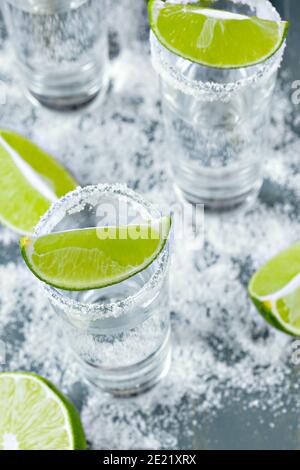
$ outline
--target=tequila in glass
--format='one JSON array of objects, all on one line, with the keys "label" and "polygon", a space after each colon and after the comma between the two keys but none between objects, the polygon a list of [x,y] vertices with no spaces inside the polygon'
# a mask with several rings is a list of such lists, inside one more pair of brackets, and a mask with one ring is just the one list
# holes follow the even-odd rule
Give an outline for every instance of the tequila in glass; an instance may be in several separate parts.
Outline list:
[{"label": "tequila in glass", "polygon": [[[71,349],[81,364],[85,375],[90,381],[103,390],[118,395],[134,394],[150,388],[166,375],[170,362],[170,326],[168,280],[169,252],[168,240],[161,253],[145,270],[122,282],[105,288],[74,292],[56,289],[44,283],[44,289],[62,322],[62,328]],[[134,192],[121,185],[98,185],[75,190],[57,202],[45,215],[36,229],[36,237],[59,231],[91,227],[114,227],[120,225],[141,224],[146,221],[155,220],[162,215],[160,211]]]},{"label": "tequila in glass", "polygon": [[14,46],[20,70],[26,86],[33,96],[44,105],[55,108],[66,108],[81,105],[89,101],[101,92],[104,96],[108,80],[108,48],[106,10],[106,0],[4,0],[4,14],[11,40]]},{"label": "tequila in glass", "polygon": [[[251,201],[257,194],[262,184],[262,167],[265,154],[266,136],[269,124],[271,99],[275,85],[277,72],[281,62],[285,44],[270,58],[258,65],[234,69],[220,69],[203,66],[184,59],[168,51],[151,32],[150,39],[153,65],[159,75],[165,125],[165,131],[170,163],[176,185],[188,200],[195,203],[201,202],[212,208],[222,209],[238,205],[246,201]],[[280,16],[268,0],[215,0],[208,3],[203,2],[203,6],[249,16],[255,15],[265,19],[280,21]]]}]

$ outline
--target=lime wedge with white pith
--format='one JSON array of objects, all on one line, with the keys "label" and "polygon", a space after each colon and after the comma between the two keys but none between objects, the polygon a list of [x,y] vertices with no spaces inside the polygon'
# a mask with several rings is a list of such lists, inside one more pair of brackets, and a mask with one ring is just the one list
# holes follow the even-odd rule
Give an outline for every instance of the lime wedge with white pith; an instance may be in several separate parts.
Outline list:
[{"label": "lime wedge with white pith", "polygon": [[7,130],[0,130],[0,222],[21,234],[28,234],[33,233],[34,226],[38,223],[40,218],[48,209],[55,200],[77,187],[77,183],[61,165],[42,149],[26,138],[14,132]]},{"label": "lime wedge with white pith", "polygon": [[0,373],[0,450],[85,450],[86,444],[84,433],[78,413],[73,404],[66,399],[53,385],[44,379],[34,374],[17,373]]},{"label": "lime wedge with white pith", "polygon": [[157,38],[164,47],[179,56],[191,61],[207,66],[219,68],[237,68],[251,66],[262,62],[269,58],[280,48],[287,34],[288,25],[286,21],[273,21],[259,18],[254,16],[250,17],[237,13],[210,8],[194,3],[171,3],[158,0],[150,0],[148,7],[151,28]]},{"label": "lime wedge with white pith", "polygon": [[29,268],[39,279],[52,286],[67,290],[85,290],[105,287],[127,279],[143,270],[155,260],[163,249],[169,234],[171,223],[171,217],[164,217],[159,220],[139,225],[132,225],[115,227],[89,228],[53,233],[37,238],[24,238],[20,241],[22,254]]},{"label": "lime wedge with white pith", "polygon": [[249,284],[249,293],[252,300],[261,314],[269,323],[282,331],[295,336],[300,336],[300,242],[297,242],[267,262],[252,278]]}]

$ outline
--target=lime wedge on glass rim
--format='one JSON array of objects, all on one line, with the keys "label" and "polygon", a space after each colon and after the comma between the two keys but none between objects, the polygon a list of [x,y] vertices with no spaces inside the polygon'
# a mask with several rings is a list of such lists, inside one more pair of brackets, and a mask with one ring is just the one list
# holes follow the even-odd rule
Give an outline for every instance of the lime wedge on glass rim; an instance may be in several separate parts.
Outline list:
[{"label": "lime wedge on glass rim", "polygon": [[83,450],[87,447],[84,434],[78,413],[73,404],[66,399],[50,382],[34,374],[20,372],[6,373],[0,373],[0,450]]},{"label": "lime wedge on glass rim", "polygon": [[286,333],[296,336],[300,336],[300,242],[297,242],[270,260],[256,272],[250,281],[249,286],[249,293],[253,302],[263,317],[273,326]]},{"label": "lime wedge on glass rim", "polygon": [[177,55],[186,59],[209,67],[224,68],[237,68],[251,66],[263,62],[274,54],[281,46],[286,36],[288,28],[288,21],[274,21],[262,19],[255,16],[249,17],[244,15],[202,6],[196,3],[169,2],[160,0],[150,0],[148,7],[151,29],[161,44],[167,49]]},{"label": "lime wedge on glass rim", "polygon": [[47,211],[53,202],[78,186],[76,182],[70,175],[54,158],[32,142],[21,135],[9,130],[0,130],[0,222],[21,234],[33,234],[33,229],[39,221],[40,217]]},{"label": "lime wedge on glass rim", "polygon": [[144,224],[113,227],[90,228],[51,233],[37,238],[23,237],[20,242],[21,250],[24,259],[29,268],[39,279],[48,284],[61,289],[75,291],[94,289],[105,287],[121,282],[144,270],[157,258],[163,249],[168,238],[171,226],[171,218],[167,216]]}]

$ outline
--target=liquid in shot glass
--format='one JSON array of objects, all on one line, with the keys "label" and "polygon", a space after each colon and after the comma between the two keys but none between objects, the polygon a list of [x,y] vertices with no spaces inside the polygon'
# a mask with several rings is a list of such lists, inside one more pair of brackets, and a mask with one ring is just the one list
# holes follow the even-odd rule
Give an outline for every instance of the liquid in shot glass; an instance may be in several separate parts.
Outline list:
[{"label": "liquid in shot glass", "polygon": [[[50,234],[65,234],[73,240],[68,246],[77,247],[70,262],[67,279],[72,283],[72,269],[76,266],[81,270],[81,263],[88,263],[92,285],[95,274],[99,269],[109,280],[111,275],[120,273],[120,279],[111,284],[110,279],[105,287],[79,290],[53,287],[52,282],[43,282],[43,288],[54,308],[61,322],[63,332],[70,349],[81,366],[84,377],[101,389],[117,395],[127,395],[139,393],[150,388],[166,375],[170,364],[170,338],[169,283],[168,275],[170,250],[169,230],[157,254],[146,262],[142,269],[134,274],[135,267],[132,261],[132,275],[123,277],[120,260],[114,251],[114,227],[130,227],[130,241],[126,232],[121,258],[126,261],[126,257],[144,255],[144,242],[134,243],[139,236],[144,238],[148,247],[146,231],[139,229],[152,221],[172,220],[162,217],[161,212],[154,206],[123,185],[99,185],[76,189],[54,204],[41,220],[35,231],[34,240],[39,238],[40,242],[27,250],[27,254],[35,265],[53,274],[49,253],[44,252],[38,260],[40,250],[45,250],[44,237]],[[77,243],[78,230],[93,230],[94,227],[98,227],[97,235],[86,238]],[[61,261],[66,253],[63,239],[56,241],[55,249],[61,250],[59,255]],[[81,278],[76,271],[73,275],[77,280]],[[103,247],[101,252],[96,249],[99,245]],[[81,256],[80,261],[76,260],[76,256]],[[77,281],[76,288],[81,289]],[[129,255],[126,249],[131,250]],[[107,242],[101,242],[107,238]]]},{"label": "liquid in shot glass", "polygon": [[98,95],[104,96],[107,88],[108,80],[108,49],[106,0],[3,0],[5,22],[9,32],[11,42],[14,47],[18,66],[25,85],[32,95],[42,104],[55,109],[66,109],[85,104]]},{"label": "liquid in shot glass", "polygon": [[[267,148],[267,135],[270,118],[272,97],[285,46],[285,40],[272,56],[254,65],[248,66],[222,68],[207,66],[186,59],[171,51],[172,41],[168,50],[152,31],[150,36],[152,59],[153,65],[159,76],[165,128],[166,149],[176,187],[180,189],[187,200],[194,203],[204,203],[208,208],[225,209],[253,200],[260,190],[263,180],[262,170]],[[280,22],[279,14],[268,0],[216,0],[209,2],[196,2],[183,0],[162,2],[157,1],[157,9],[153,15],[167,4],[181,3],[191,5],[195,4],[199,14],[205,12],[208,19],[196,44],[203,49],[210,46],[228,20],[234,19],[241,24],[248,17],[253,17]],[[181,41],[186,40],[188,45],[190,31],[181,28]],[[189,15],[192,10],[186,10],[181,15]],[[241,42],[238,46],[241,52],[244,46]],[[221,17],[224,24],[216,24]],[[194,14],[194,23],[199,15]],[[248,39],[246,34],[243,41]]]}]

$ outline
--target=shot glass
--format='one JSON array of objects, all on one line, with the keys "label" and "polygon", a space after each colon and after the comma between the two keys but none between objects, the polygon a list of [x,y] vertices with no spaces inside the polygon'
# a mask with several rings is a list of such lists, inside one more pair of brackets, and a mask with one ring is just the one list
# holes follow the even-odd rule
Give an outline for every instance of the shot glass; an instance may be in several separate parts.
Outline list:
[{"label": "shot glass", "polygon": [[[271,101],[277,74],[283,55],[285,43],[272,57],[257,65],[239,69],[221,69],[202,66],[179,57],[162,46],[152,32],[150,38],[153,65],[159,76],[168,156],[175,184],[181,191],[187,200],[193,203],[203,203],[210,209],[227,209],[253,200],[260,190],[263,180],[263,162],[265,157],[271,108]],[[209,3],[209,7],[272,20],[280,20],[279,14],[268,0],[216,0]]]},{"label": "shot glass", "polygon": [[[43,288],[61,321],[63,332],[70,349],[81,367],[84,377],[104,391],[117,395],[132,395],[149,389],[167,374],[170,363],[170,328],[168,271],[169,265],[169,242],[167,241],[160,255],[143,271],[127,280],[105,288],[75,292],[60,290],[43,283]],[[161,212],[154,206],[123,185],[99,185],[76,189],[54,204],[41,220],[36,229],[36,237],[57,231],[100,226],[110,226],[136,224],[161,217]]]},{"label": "shot glass", "polygon": [[4,16],[10,36],[11,41],[14,47],[20,71],[28,91],[41,103],[52,108],[63,109],[82,105],[90,101],[99,94],[105,95],[108,82],[108,48],[106,0],[3,0]]}]

